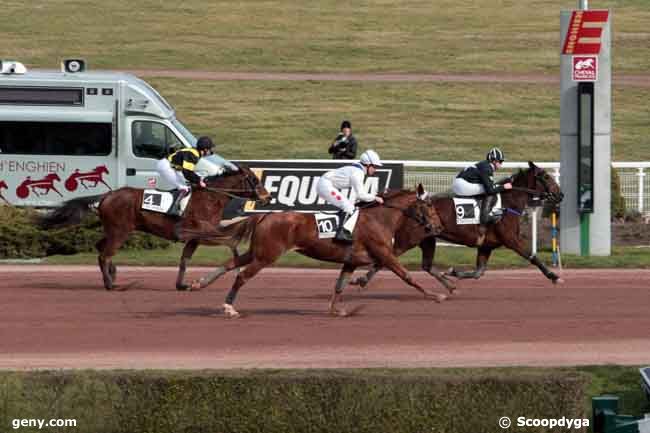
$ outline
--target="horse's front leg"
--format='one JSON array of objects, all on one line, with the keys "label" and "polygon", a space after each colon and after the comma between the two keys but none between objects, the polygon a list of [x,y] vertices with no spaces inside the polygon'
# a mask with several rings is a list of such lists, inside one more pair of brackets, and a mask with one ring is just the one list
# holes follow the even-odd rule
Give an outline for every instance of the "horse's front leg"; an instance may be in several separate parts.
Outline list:
[{"label": "horse's front leg", "polygon": [[419,245],[422,253],[421,266],[422,270],[426,272],[432,276],[446,288],[451,295],[456,289],[455,284],[442,272],[437,271],[433,266],[436,246],[436,237],[429,237],[421,241]]},{"label": "horse's front leg", "polygon": [[334,292],[330,302],[329,309],[330,314],[343,317],[349,315],[342,305],[342,293],[354,271],[357,267],[346,263],[342,268],[336,283]]},{"label": "horse's front leg", "polygon": [[476,266],[475,270],[471,271],[461,271],[451,268],[448,272],[449,275],[455,277],[459,279],[479,279],[484,273],[487,267],[487,263],[491,255],[492,249],[484,246],[479,247],[477,253]]},{"label": "horse's front leg", "polygon": [[555,284],[559,283],[563,283],[563,280],[556,274],[548,269],[545,264],[540,261],[538,257],[530,252],[531,249],[524,246],[523,240],[519,238],[516,238],[503,243],[505,246],[513,250],[523,258],[527,260],[532,264],[538,267],[538,268],[551,282]]}]

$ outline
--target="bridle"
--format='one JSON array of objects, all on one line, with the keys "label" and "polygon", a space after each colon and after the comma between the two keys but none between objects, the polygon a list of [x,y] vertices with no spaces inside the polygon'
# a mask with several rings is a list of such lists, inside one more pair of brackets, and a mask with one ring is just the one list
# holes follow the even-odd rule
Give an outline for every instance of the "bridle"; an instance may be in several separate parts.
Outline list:
[{"label": "bridle", "polygon": [[232,198],[248,200],[251,198],[235,194],[238,193],[242,193],[255,192],[257,186],[252,178],[251,173],[245,172],[240,168],[245,175],[244,179],[249,188],[250,189],[234,188],[221,188],[209,187],[203,188],[203,190],[215,193],[220,193]]},{"label": "bridle", "polygon": [[[541,192],[536,189],[534,189],[516,186],[513,185],[512,190],[525,192],[530,195],[534,197],[539,197],[543,200],[548,200],[554,204],[558,204],[562,201],[563,197],[563,193],[557,193],[551,192],[547,182],[544,178],[545,172],[534,174],[535,182],[541,184],[545,191]],[[508,178],[512,181],[513,177]]]}]

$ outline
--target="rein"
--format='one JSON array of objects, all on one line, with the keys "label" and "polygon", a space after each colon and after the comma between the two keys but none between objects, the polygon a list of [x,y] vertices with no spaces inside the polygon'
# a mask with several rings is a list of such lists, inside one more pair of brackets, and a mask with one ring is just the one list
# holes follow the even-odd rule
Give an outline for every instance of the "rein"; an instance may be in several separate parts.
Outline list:
[{"label": "rein", "polygon": [[420,215],[415,215],[408,211],[409,207],[405,209],[400,207],[394,206],[385,203],[381,206],[388,208],[395,209],[401,211],[404,216],[413,220],[419,224],[430,230],[430,224]]},{"label": "rein", "polygon": [[247,199],[249,198],[241,196],[231,193],[234,192],[248,192],[248,190],[244,189],[223,189],[210,187],[205,187],[200,189],[214,193],[218,193],[223,194],[232,198],[243,199]]}]

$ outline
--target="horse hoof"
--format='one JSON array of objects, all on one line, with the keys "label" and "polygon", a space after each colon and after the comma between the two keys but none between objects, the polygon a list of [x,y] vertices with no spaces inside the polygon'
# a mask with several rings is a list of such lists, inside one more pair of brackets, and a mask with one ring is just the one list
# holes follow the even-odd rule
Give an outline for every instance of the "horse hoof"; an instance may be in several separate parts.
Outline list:
[{"label": "horse hoof", "polygon": [[440,303],[447,299],[447,295],[441,294],[432,294],[427,296],[431,299],[435,301],[436,303]]},{"label": "horse hoof", "polygon": [[191,284],[189,288],[189,290],[191,290],[196,291],[201,289],[202,287],[201,280],[194,280]]},{"label": "horse hoof", "polygon": [[236,311],[232,305],[228,304],[224,304],[223,306],[224,310],[224,315],[228,318],[236,318],[240,317],[240,313]]},{"label": "horse hoof", "polygon": [[553,284],[564,284],[565,281],[561,278],[556,278],[558,279],[553,280]]},{"label": "horse hoof", "polygon": [[176,287],[177,291],[188,291],[190,290],[190,286],[187,284],[181,283],[183,284],[177,284]]}]

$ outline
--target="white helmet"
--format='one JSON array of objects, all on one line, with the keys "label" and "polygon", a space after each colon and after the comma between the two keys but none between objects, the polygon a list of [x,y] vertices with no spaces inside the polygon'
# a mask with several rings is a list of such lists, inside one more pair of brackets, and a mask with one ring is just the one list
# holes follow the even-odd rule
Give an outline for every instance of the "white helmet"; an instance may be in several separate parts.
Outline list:
[{"label": "white helmet", "polygon": [[382,166],[382,164],[379,155],[373,150],[366,150],[360,157],[360,163],[364,165]]}]

